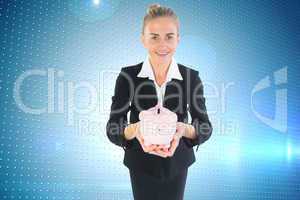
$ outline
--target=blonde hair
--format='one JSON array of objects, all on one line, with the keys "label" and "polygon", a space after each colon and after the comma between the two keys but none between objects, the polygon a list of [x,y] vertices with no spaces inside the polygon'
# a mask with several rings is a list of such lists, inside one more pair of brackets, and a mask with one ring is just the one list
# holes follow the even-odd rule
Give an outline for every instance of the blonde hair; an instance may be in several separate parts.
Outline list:
[{"label": "blonde hair", "polygon": [[152,4],[148,7],[146,15],[144,17],[143,22],[142,33],[143,35],[146,24],[151,20],[160,17],[170,17],[176,21],[177,27],[179,30],[179,20],[177,16],[173,10],[171,8],[162,6],[159,4]]}]

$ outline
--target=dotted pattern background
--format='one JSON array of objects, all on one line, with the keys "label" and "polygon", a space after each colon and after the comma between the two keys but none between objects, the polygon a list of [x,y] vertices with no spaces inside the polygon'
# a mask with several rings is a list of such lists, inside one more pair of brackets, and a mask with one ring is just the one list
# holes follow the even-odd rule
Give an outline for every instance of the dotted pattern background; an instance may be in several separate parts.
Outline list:
[{"label": "dotted pattern background", "polygon": [[[105,134],[105,125],[107,120],[116,77],[121,67],[138,63],[147,56],[139,40],[142,24],[142,17],[151,1],[107,0],[94,1],[90,0],[42,1],[0,0],[1,37],[0,56],[0,105],[1,111],[0,132],[0,199],[67,199],[128,200],[132,198],[128,169],[123,164],[123,150],[109,142]],[[214,127],[213,137],[200,147],[196,155],[197,162],[189,169],[185,200],[208,199],[298,199],[300,194],[299,168],[300,164],[299,86],[300,43],[299,30],[300,11],[299,3],[292,1],[279,2],[275,1],[252,2],[208,1],[173,1],[157,1],[173,8],[181,19],[181,40],[176,55],[176,60],[199,71],[202,81],[214,84],[219,90],[224,83],[234,82],[234,87],[226,95],[226,112],[221,112],[220,98],[208,98],[207,103],[208,110],[217,112],[210,114]],[[261,79],[284,66],[288,66],[288,84],[284,86],[288,88],[288,134],[283,134],[263,124],[255,118],[250,107],[250,94],[254,85]],[[276,88],[272,87],[266,92],[257,96],[257,108],[268,116],[274,115],[274,92]],[[38,73],[25,79],[18,90],[23,103],[35,110],[39,109],[41,113],[35,114],[23,111],[15,97],[16,83],[26,73]],[[89,87],[78,88],[75,93],[70,93],[71,88],[81,84]],[[81,110],[90,105],[91,99],[96,101],[88,112]],[[213,92],[209,86],[204,90],[207,97]],[[232,123],[235,128],[221,127]],[[73,110],[78,109],[84,113],[79,114]],[[54,94],[48,95],[52,88]],[[94,91],[91,97],[89,91]]]}]

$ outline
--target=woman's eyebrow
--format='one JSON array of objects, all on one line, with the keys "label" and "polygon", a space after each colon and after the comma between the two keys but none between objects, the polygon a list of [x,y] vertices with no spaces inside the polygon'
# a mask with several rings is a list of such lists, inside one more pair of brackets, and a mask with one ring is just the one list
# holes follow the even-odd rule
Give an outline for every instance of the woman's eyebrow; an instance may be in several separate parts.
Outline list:
[{"label": "woman's eyebrow", "polygon": [[[155,33],[150,33],[150,35],[159,36],[159,34]],[[175,35],[175,33],[171,32],[172,33],[168,33],[165,35]]]},{"label": "woman's eyebrow", "polygon": [[154,33],[150,33],[150,35],[159,36],[159,34]]}]

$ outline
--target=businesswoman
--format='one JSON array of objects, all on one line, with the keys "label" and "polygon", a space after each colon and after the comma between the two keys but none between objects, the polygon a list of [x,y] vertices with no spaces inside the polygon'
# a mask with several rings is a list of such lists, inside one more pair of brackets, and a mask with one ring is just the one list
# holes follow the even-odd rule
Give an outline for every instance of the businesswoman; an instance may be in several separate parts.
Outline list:
[{"label": "businesswoman", "polygon": [[[125,153],[123,163],[129,170],[133,195],[135,200],[182,200],[184,196],[188,167],[195,162],[195,157],[193,147],[197,145],[197,151],[200,144],[204,143],[211,135],[212,131],[212,127],[206,112],[205,99],[203,96],[203,86],[197,71],[176,62],[173,56],[179,41],[179,20],[172,9],[156,4],[149,6],[143,21],[143,25],[141,39],[143,45],[148,51],[148,55],[144,61],[135,65],[123,67],[117,78],[114,93],[112,97],[111,111],[106,127],[107,135],[110,141],[123,148]],[[158,104],[162,105],[177,114],[178,120],[176,127],[176,132],[169,147],[161,145],[154,145],[146,146],[142,137],[139,119],[139,113],[143,110],[148,109]],[[190,112],[191,118],[191,123],[188,123],[188,112]],[[130,118],[129,123],[127,117],[128,111],[130,111]]]}]

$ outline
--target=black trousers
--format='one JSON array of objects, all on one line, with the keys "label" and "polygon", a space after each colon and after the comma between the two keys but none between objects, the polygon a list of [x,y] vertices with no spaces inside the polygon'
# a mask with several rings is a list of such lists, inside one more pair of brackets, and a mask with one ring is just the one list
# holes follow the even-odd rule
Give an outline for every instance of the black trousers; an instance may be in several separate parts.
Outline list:
[{"label": "black trousers", "polygon": [[184,200],[184,192],[185,188],[188,169],[185,169],[177,175],[171,179],[161,180],[146,174],[142,172],[137,172],[130,169],[130,176],[133,195],[135,200]]}]

